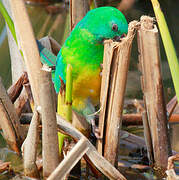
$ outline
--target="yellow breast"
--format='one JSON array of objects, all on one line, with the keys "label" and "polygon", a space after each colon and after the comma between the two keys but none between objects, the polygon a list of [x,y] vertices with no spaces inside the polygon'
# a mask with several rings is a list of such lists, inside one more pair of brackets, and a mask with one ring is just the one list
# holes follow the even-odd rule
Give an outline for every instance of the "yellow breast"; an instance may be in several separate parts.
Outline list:
[{"label": "yellow breast", "polygon": [[81,72],[79,76],[73,81],[73,107],[77,110],[82,110],[85,106],[86,103],[88,99],[89,98],[93,104],[93,105],[97,105],[99,103],[100,95],[101,78],[100,75],[100,68],[95,71],[89,71],[89,70],[85,72],[86,71]]}]

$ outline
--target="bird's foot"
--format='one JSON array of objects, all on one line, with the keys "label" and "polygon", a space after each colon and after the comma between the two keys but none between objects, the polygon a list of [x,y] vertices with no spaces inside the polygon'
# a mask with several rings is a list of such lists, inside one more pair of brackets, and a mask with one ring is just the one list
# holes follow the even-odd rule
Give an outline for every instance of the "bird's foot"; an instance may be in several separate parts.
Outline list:
[{"label": "bird's foot", "polygon": [[99,128],[95,125],[95,120],[93,120],[95,119],[91,120],[92,130],[93,133],[97,139],[101,139]]}]

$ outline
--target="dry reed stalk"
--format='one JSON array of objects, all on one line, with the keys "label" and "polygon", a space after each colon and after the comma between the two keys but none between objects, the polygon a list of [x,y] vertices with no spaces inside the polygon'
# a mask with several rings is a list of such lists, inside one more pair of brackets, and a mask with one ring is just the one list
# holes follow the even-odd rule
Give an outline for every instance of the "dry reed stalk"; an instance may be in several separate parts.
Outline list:
[{"label": "dry reed stalk", "polygon": [[174,161],[179,161],[179,154],[175,154],[177,155],[174,155],[168,158],[168,164],[166,173],[167,175],[167,180],[179,180],[179,176],[176,175],[174,168]]},{"label": "dry reed stalk", "polygon": [[28,95],[25,88],[23,88],[21,93],[17,100],[15,101],[14,106],[16,110],[18,117],[22,116],[21,115],[21,113],[30,112],[31,112],[31,109],[28,97]]},{"label": "dry reed stalk", "polygon": [[58,166],[59,162],[59,149],[58,142],[57,129],[56,114],[56,110],[54,104],[55,104],[55,100],[53,94],[53,89],[54,89],[51,78],[51,72],[49,68],[45,66],[43,66],[43,70],[41,70],[40,87],[40,91],[41,97],[40,101],[41,105],[42,125],[42,146],[43,150],[42,154],[43,158],[43,177],[46,178],[52,173],[54,169]]},{"label": "dry reed stalk", "polygon": [[16,83],[11,86],[10,87],[7,92],[10,99],[11,99],[12,103],[14,103],[19,96],[23,88],[23,84],[28,82],[28,79],[27,74],[25,71],[21,76],[16,82]]},{"label": "dry reed stalk", "polygon": [[[105,132],[106,132],[105,138],[104,149],[104,156],[112,165],[117,164],[118,151],[119,143],[119,138],[120,130],[122,119],[122,115],[125,91],[127,78],[132,42],[135,34],[135,30],[138,22],[134,21],[129,24],[128,35],[124,38],[118,43],[110,41],[105,42],[105,46],[109,46],[109,50],[105,48],[104,54],[103,69],[102,75],[101,96],[101,108],[99,124],[101,137],[104,141],[104,124],[106,124]],[[103,147],[102,142],[99,141],[98,149],[100,149],[101,154]]]},{"label": "dry reed stalk", "polygon": [[87,139],[85,138],[81,138],[73,148],[64,159],[60,164],[53,172],[49,177],[48,180],[56,180],[63,179],[71,170],[83,156],[88,150],[90,148],[87,145]]},{"label": "dry reed stalk", "polygon": [[166,107],[168,115],[168,119],[171,119],[169,118],[173,115],[172,114],[174,111],[178,103],[177,98],[175,95],[169,102]]},{"label": "dry reed stalk", "polygon": [[[16,42],[13,37],[10,30],[9,29],[9,28],[6,24],[8,38],[8,42],[10,51],[11,61],[11,65],[12,81],[13,85],[19,78],[25,70],[25,67],[24,62],[17,45]],[[13,20],[11,11],[10,2],[12,0],[3,0],[3,3],[5,7],[8,12],[8,13],[11,17],[11,20],[12,18]]]},{"label": "dry reed stalk", "polygon": [[45,34],[46,30],[49,25],[50,22],[52,18],[52,15],[50,14],[48,14],[45,20],[45,21],[42,26],[40,30],[37,35],[37,39],[38,39],[42,38]]},{"label": "dry reed stalk", "polygon": [[123,114],[122,123],[124,126],[135,125],[143,125],[142,116],[140,113],[135,113],[137,114]]},{"label": "dry reed stalk", "polygon": [[24,137],[24,134],[22,128],[21,128],[18,116],[12,103],[8,96],[6,91],[0,79],[0,118],[0,124],[3,131],[3,135],[11,149],[19,153],[20,151],[19,149],[21,144]]},{"label": "dry reed stalk", "polygon": [[155,166],[160,169],[166,169],[167,165],[168,155],[170,154],[171,150],[168,132],[167,125],[166,111],[163,92],[162,75],[161,77],[160,62],[159,44],[158,35],[158,31],[157,27],[153,23],[153,18],[145,16],[141,16],[141,26],[138,32],[138,40],[139,58],[140,66],[142,73],[142,89],[144,93],[144,97],[146,110],[150,128],[152,138],[153,150],[154,154]]},{"label": "dry reed stalk", "polygon": [[112,61],[114,48],[112,42],[110,41],[105,41],[104,48],[103,66],[102,75],[101,89],[100,98],[100,103],[101,109],[99,118],[99,122],[100,140],[99,138],[97,142],[97,146],[98,152],[102,155],[103,155],[104,141],[104,129],[106,121],[106,117],[107,105],[107,101],[109,85],[110,76],[110,72]]},{"label": "dry reed stalk", "polygon": [[76,140],[79,140],[83,138],[87,140],[87,145],[89,149],[88,150],[86,153],[86,154],[90,160],[97,168],[99,170],[106,176],[110,179],[117,180],[126,180],[126,178],[113,166],[102,156],[98,153],[96,149],[87,139],[84,135],[75,128],[68,122],[63,119],[58,115],[57,116],[57,124],[60,130],[64,131],[62,132],[70,136]]},{"label": "dry reed stalk", "polygon": [[72,120],[72,125],[75,127],[87,137],[91,136],[90,135],[90,125],[83,116],[82,116],[78,114],[74,111],[72,112],[72,116],[73,122]]},{"label": "dry reed stalk", "polygon": [[70,16],[71,20],[69,21],[71,21],[70,26],[71,24],[71,30],[75,27],[78,22],[84,17],[89,10],[89,4],[87,0],[71,0],[70,3]]},{"label": "dry reed stalk", "polygon": [[22,149],[24,162],[24,175],[30,177],[34,178],[38,178],[39,179],[40,177],[36,163],[37,145],[38,145],[39,137],[38,127],[40,123],[40,116],[36,109],[35,109],[29,128],[27,136],[25,140],[21,149]]},{"label": "dry reed stalk", "polygon": [[26,10],[25,5],[23,0],[14,0],[9,2],[10,4],[14,22],[18,39],[19,48],[22,50],[29,79],[35,103],[37,106],[40,105],[40,100],[39,95],[40,97],[39,82],[39,72],[42,66],[40,60],[39,52],[37,46],[37,45],[29,18]]},{"label": "dry reed stalk", "polygon": [[[142,116],[141,114],[137,113],[135,114],[124,114],[123,117],[123,124],[124,126],[135,125],[143,125]],[[169,119],[169,123],[179,123],[179,114],[172,114]]]},{"label": "dry reed stalk", "polygon": [[154,162],[154,156],[153,151],[152,140],[151,133],[147,117],[147,113],[148,112],[144,111],[142,113],[142,118],[144,129],[144,135],[147,148],[148,156],[150,164],[153,164]]}]

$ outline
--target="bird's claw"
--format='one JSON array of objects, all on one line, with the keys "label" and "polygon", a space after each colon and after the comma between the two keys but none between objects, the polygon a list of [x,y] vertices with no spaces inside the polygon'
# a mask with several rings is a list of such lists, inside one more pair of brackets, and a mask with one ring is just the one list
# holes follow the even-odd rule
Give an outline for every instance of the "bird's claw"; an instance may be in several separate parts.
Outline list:
[{"label": "bird's claw", "polygon": [[94,134],[97,139],[101,139],[99,128],[95,125],[92,125],[92,130]]}]

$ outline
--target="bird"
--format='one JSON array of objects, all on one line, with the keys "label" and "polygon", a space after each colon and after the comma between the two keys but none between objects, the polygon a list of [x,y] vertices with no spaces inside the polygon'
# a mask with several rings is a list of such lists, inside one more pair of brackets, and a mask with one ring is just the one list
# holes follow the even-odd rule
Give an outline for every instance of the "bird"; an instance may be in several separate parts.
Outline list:
[{"label": "bird", "polygon": [[128,24],[126,19],[124,15],[116,8],[107,6],[105,7],[101,7],[90,10],[85,16],[74,28],[64,43],[59,52],[57,56],[55,71],[52,79],[55,87],[56,93],[59,93],[62,82],[65,84],[66,82],[66,72],[67,66],[69,63],[72,67],[73,88],[72,93],[72,109],[78,113],[84,116],[89,123],[93,125],[93,129],[94,133],[97,129],[95,126],[94,119],[95,119],[94,115],[96,111],[95,107],[99,104],[100,99],[101,77],[101,65],[103,62],[104,41],[108,39],[119,41],[122,36],[127,33],[128,29]]}]

